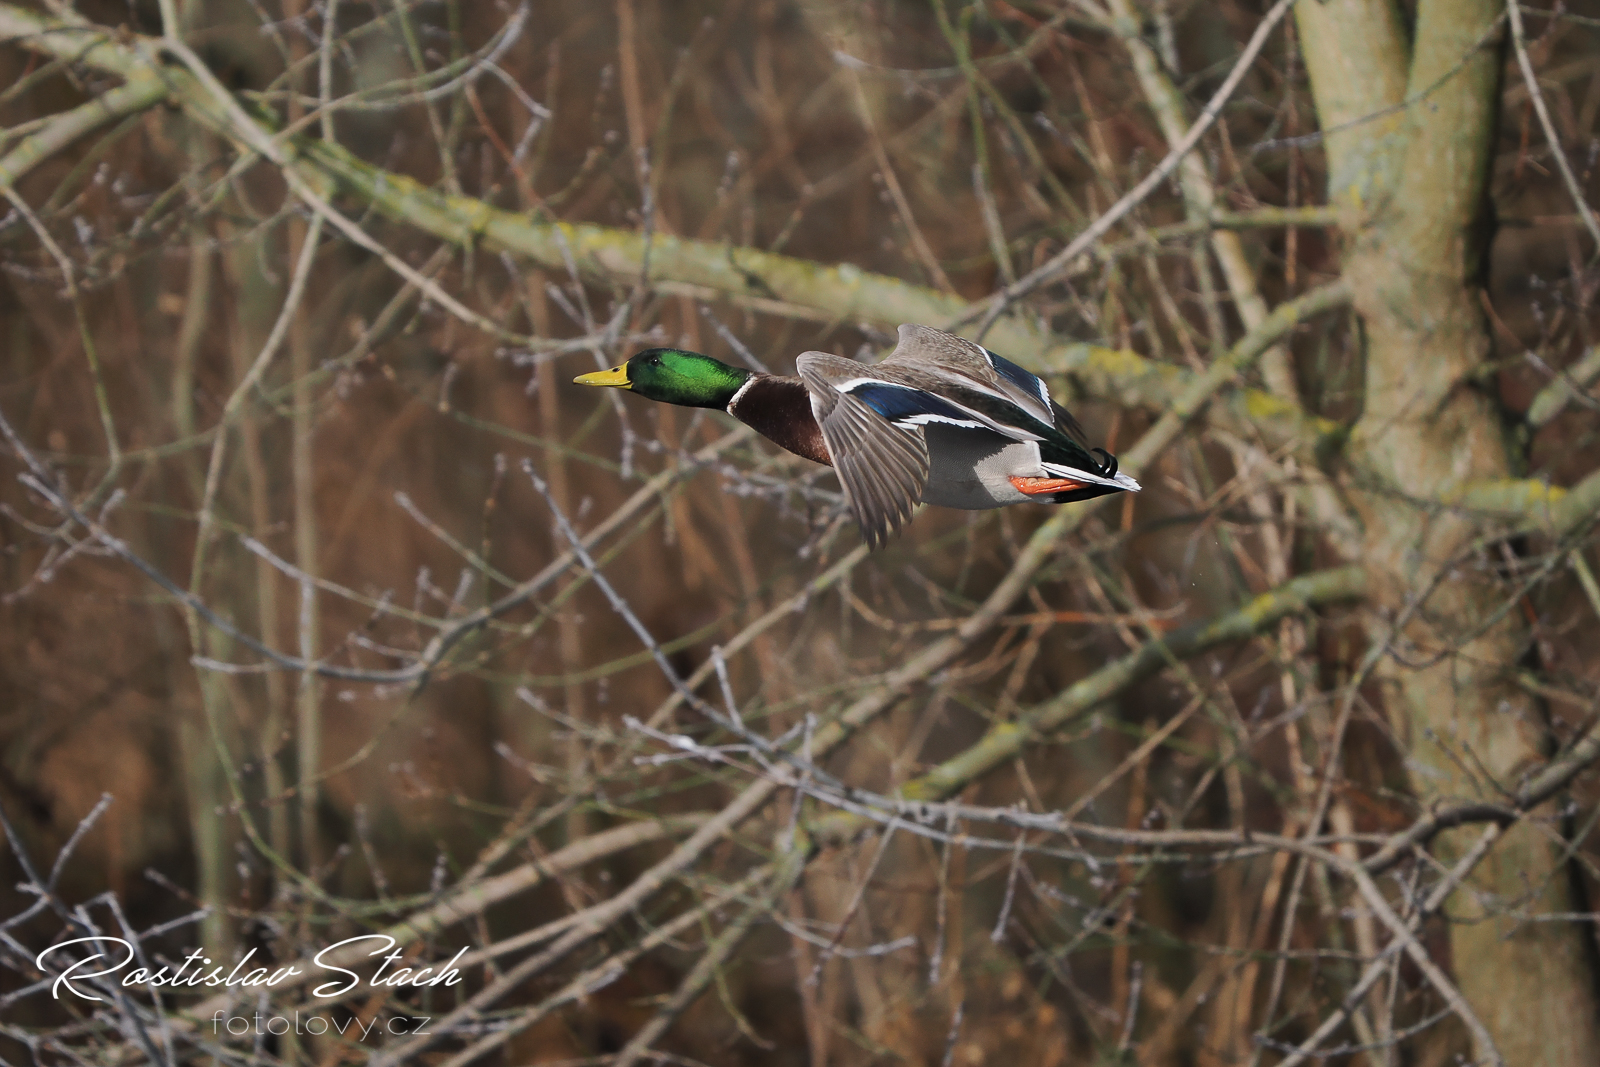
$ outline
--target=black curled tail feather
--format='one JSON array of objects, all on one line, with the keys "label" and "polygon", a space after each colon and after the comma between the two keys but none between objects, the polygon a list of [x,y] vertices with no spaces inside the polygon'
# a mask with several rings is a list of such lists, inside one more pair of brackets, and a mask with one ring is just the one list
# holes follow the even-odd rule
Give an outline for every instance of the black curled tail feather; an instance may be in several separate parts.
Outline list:
[{"label": "black curled tail feather", "polygon": [[1102,477],[1114,478],[1117,473],[1118,465],[1116,457],[1105,449],[1096,447],[1089,451],[1094,454],[1105,458],[1097,473]]}]

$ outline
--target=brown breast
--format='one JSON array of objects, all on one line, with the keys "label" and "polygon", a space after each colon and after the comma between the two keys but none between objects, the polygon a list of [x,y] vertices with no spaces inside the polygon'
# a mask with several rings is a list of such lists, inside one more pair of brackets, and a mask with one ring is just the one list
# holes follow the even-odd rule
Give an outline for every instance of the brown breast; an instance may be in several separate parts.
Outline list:
[{"label": "brown breast", "polygon": [[758,375],[729,406],[729,413],[784,449],[809,460],[832,466],[832,461],[812,411],[808,391],[797,378]]}]

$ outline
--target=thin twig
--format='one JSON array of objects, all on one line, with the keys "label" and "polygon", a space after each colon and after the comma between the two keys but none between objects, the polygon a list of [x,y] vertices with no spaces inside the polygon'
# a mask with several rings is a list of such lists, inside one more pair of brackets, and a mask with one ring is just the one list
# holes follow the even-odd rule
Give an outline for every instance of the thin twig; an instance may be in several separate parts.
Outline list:
[{"label": "thin twig", "polygon": [[1507,0],[1506,9],[1509,18],[1518,64],[1553,157],[1580,218],[1596,246],[1591,254],[1591,265],[1600,258],[1600,224],[1597,220],[1595,211],[1588,206],[1579,183],[1572,171],[1560,139],[1552,122],[1527,51],[1521,5],[1514,0]]}]

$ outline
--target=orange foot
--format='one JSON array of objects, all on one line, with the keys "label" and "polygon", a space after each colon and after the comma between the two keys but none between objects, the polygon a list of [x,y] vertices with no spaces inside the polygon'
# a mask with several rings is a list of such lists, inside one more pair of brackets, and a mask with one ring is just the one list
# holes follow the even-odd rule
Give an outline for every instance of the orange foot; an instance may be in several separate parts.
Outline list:
[{"label": "orange foot", "polygon": [[1083,483],[1061,478],[1009,476],[1009,481],[1020,492],[1027,495],[1051,494],[1083,487]]}]

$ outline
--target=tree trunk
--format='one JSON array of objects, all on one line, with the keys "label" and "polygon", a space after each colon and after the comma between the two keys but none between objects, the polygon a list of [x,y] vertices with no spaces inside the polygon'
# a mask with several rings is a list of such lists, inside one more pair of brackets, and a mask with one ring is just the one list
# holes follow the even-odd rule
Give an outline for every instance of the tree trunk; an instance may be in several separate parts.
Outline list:
[{"label": "tree trunk", "polygon": [[[1365,524],[1364,561],[1392,616],[1405,622],[1381,668],[1388,706],[1408,740],[1414,788],[1425,803],[1473,797],[1494,798],[1539,757],[1545,736],[1543,710],[1509,682],[1508,674],[1528,646],[1521,613],[1502,610],[1507,592],[1464,555],[1482,531],[1472,517],[1420,506],[1469,481],[1511,476],[1511,458],[1492,402],[1468,381],[1491,351],[1479,289],[1503,58],[1500,7],[1490,0],[1421,0],[1409,46],[1398,6],[1383,0],[1330,0],[1296,7],[1321,126],[1329,131],[1329,201],[1350,209],[1344,265],[1365,335],[1365,405],[1349,450],[1354,501]],[[1450,926],[1455,977],[1509,1064],[1555,1067],[1600,1062],[1594,982],[1580,926],[1560,923],[1522,923],[1503,915]],[[1577,911],[1559,844],[1526,822],[1512,829],[1471,880],[1483,909],[1494,914]]]}]

